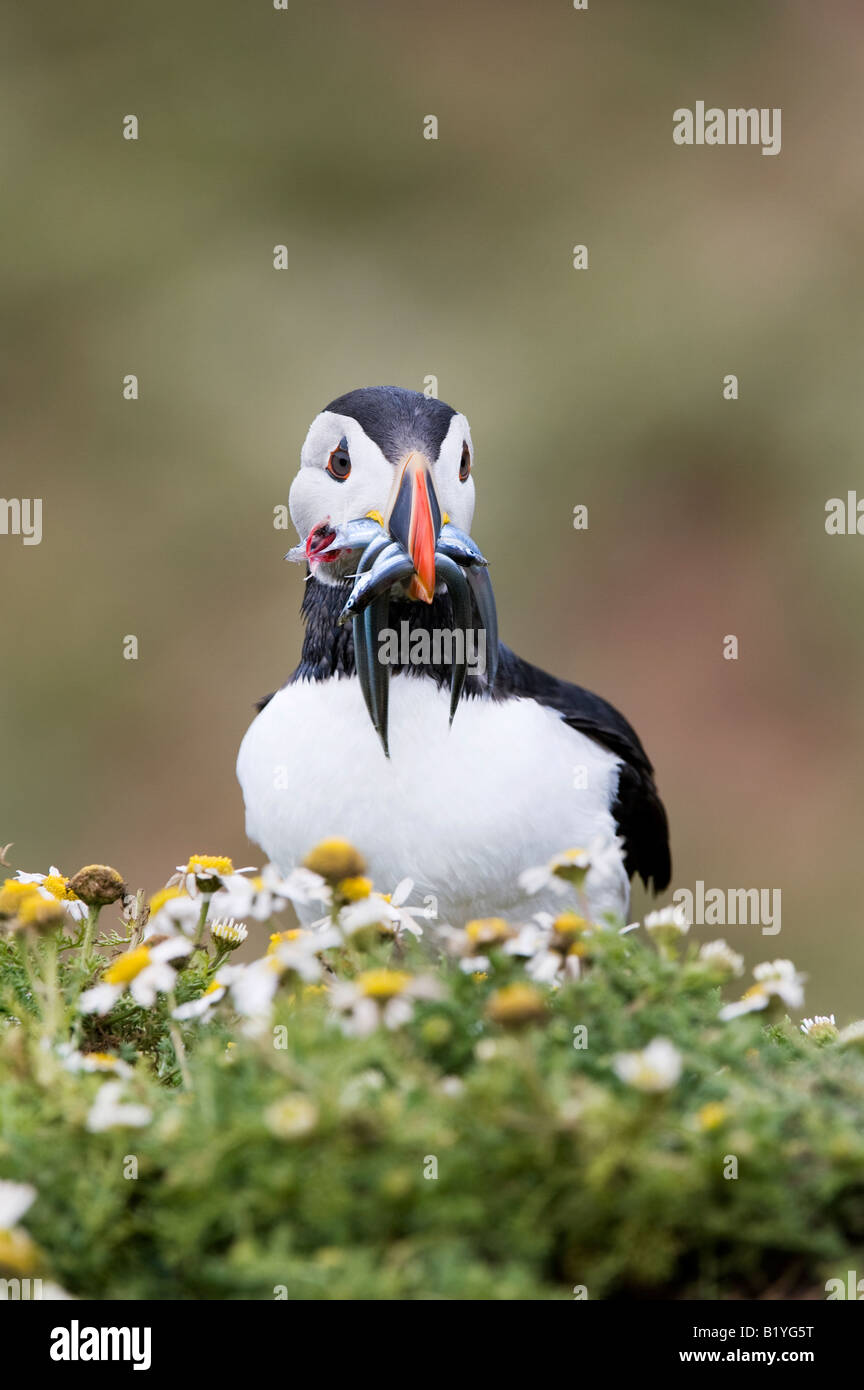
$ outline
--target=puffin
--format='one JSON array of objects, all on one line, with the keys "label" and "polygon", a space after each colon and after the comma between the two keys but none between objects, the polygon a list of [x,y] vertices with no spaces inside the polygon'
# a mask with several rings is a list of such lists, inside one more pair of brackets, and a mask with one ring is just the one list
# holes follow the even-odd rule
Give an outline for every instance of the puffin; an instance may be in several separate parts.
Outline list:
[{"label": "puffin", "polygon": [[[307,566],[301,612],[305,628],[299,663],[279,690],[263,699],[238,751],[237,772],[245,803],[247,833],[282,873],[289,874],[318,842],[339,836],[362,853],[375,888],[386,893],[407,878],[435,921],[459,928],[472,919],[497,917],[514,924],[562,908],[560,880],[541,871],[564,852],[585,849],[592,864],[581,890],[594,921],[609,913],[626,921],[633,875],[659,894],[671,877],[668,823],[649,758],[631,724],[606,699],[539,669],[501,642],[489,565],[470,535],[475,503],[474,447],[467,417],[439,399],[401,386],[357,388],[333,400],[312,420],[289,493],[289,513],[301,541],[286,557]],[[299,905],[300,920],[312,920],[320,909]]]}]

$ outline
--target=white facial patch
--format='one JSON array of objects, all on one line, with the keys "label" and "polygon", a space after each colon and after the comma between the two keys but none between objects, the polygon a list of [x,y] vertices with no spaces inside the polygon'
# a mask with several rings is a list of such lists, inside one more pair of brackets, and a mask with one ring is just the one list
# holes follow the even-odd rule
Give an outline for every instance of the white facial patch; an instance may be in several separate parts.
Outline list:
[{"label": "white facial patch", "polygon": [[[475,498],[473,475],[473,465],[474,453],[469,424],[465,416],[457,413],[451,420],[447,434],[442,442],[437,460],[432,467],[432,476],[442,513],[446,513],[455,526],[469,534],[473,518]],[[463,448],[467,444],[471,458],[472,472],[466,481],[460,481],[459,474]]]},{"label": "white facial patch", "polygon": [[[301,467],[292,484],[289,496],[290,513],[301,540],[305,540],[315,527],[328,522],[333,526],[362,517],[374,510],[383,512],[392,485],[394,469],[380,449],[364,432],[358,422],[351,417],[324,410],[312,423],[301,451]],[[352,471],[344,481],[338,481],[327,472],[328,459],[344,437],[347,442]]]},{"label": "white facial patch", "polygon": [[[321,526],[332,527],[367,516],[371,511],[386,516],[399,471],[353,417],[325,410],[314,419],[301,451],[301,467],[290,488],[289,509],[301,542],[305,542],[312,531]],[[441,510],[456,527],[470,533],[475,499],[473,476],[462,481],[459,476],[463,450],[467,444],[473,462],[473,448],[468,421],[461,413],[453,416],[437,457],[431,465],[431,475]],[[352,468],[347,478],[340,480],[327,471],[328,460],[345,439]],[[342,579],[345,566],[339,562],[333,566],[313,561],[316,577],[327,584]]]}]

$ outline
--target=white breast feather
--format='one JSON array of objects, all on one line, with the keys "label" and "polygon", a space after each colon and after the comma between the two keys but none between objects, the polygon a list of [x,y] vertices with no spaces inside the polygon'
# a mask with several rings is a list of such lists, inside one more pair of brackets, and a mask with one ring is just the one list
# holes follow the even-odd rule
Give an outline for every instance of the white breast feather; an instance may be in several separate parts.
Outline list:
[{"label": "white breast feather", "polygon": [[[406,874],[416,881],[412,902],[432,894],[437,900],[439,920],[461,925],[467,918],[494,914],[521,921],[540,908],[559,912],[566,903],[546,893],[527,898],[517,883],[522,870],[543,864],[556,853],[617,832],[610,809],[617,790],[620,761],[613,754],[565,724],[558,714],[529,699],[489,700],[463,699],[448,729],[449,693],[427,678],[398,675],[390,686],[390,761],[386,759],[366,711],[357,679],[344,677],[318,682],[301,681],[279,690],[252,723],[241,745],[237,769],[245,800],[247,833],[284,872],[290,871],[319,840],[336,835],[347,838],[365,855],[375,887],[387,893]],[[593,911],[626,914],[630,889],[622,868],[619,879],[588,888]]]}]

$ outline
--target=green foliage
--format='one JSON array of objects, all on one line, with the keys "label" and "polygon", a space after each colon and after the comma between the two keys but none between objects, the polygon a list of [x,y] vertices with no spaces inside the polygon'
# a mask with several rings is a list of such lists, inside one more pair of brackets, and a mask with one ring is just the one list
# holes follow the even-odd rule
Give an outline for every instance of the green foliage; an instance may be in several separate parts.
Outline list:
[{"label": "green foliage", "polygon": [[[265,1024],[240,1020],[228,995],[205,1020],[182,1023],[187,1085],[168,1008],[201,993],[212,971],[206,949],[181,962],[175,999],[142,1008],[125,995],[106,1016],[78,1013],[78,993],[107,962],[61,949],[56,984],[57,939],[11,932],[0,941],[0,1177],[33,1184],[39,1193],[24,1222],[39,1248],[39,1269],[79,1297],[205,1299],[533,1299],[568,1298],[582,1285],[591,1298],[650,1295],[704,1298],[822,1290],[826,1278],[864,1261],[864,1057],[857,1046],[805,1036],[787,1019],[762,1012],[720,1022],[722,971],[689,948],[659,947],[646,933],[597,928],[584,936],[580,977],[553,989],[531,985],[541,1012],[532,1022],[495,1022],[503,986],[526,982],[524,962],[494,947],[485,974],[469,974],[427,944],[374,939],[328,953],[327,969],[356,982],[358,970],[390,966],[436,976],[441,997],[419,999],[403,1026],[347,1036],[333,1014],[329,984],[306,986],[286,971]],[[122,1104],[146,1105],[152,1116],[144,1126],[87,1127],[106,1075],[70,1070],[63,1042],[84,1053],[107,1049],[135,1064],[123,1083]],[[681,1053],[681,1075],[650,1092],[621,1080],[614,1059],[665,1038]]]}]

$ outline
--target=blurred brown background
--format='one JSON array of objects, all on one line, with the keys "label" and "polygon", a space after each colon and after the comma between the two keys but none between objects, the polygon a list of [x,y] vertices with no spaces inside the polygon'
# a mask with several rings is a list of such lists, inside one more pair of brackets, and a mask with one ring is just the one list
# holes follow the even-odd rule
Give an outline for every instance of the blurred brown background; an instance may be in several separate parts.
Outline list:
[{"label": "blurred brown background", "polygon": [[[858,880],[861,858],[864,539],[825,535],[825,500],[864,483],[862,471],[862,105],[864,14],[856,3],[600,3],[576,13],[568,0],[358,4],[215,0],[120,7],[106,3],[5,8],[3,49],[2,495],[44,499],[43,544],[1,535],[0,843],[14,839],[13,863],[32,870],[104,859],[153,889],[191,852],[223,852],[252,863],[232,764],[255,698],[282,683],[297,659],[302,573],[280,559],[295,537],[272,529],[310,420],[330,398],[358,384],[439,382],[439,394],[470,417],[477,451],[477,539],[490,558],[505,638],[525,656],[604,693],[630,716],[650,750],[671,817],[677,884],[783,889],[783,933],[774,938],[745,927],[721,931],[749,960],[790,954],[810,975],[808,1009],[864,1014]],[[754,148],[679,148],[672,143],[672,110],[701,100],[721,106],[782,107],[782,154],[770,159]],[[589,245],[590,271],[572,270],[571,247]],[[572,530],[574,504],[589,505],[589,532]],[[722,377],[739,375],[740,400],[722,400]],[[138,143],[120,137],[127,112],[141,120]],[[139,375],[140,400],[123,401],[124,374]],[[740,639],[738,663],[721,659],[726,633]],[[438,115],[438,142],[421,138],[424,115]],[[288,245],[289,270],[272,269],[274,244]],[[138,635],[140,660],[123,660],[124,635]]]}]

